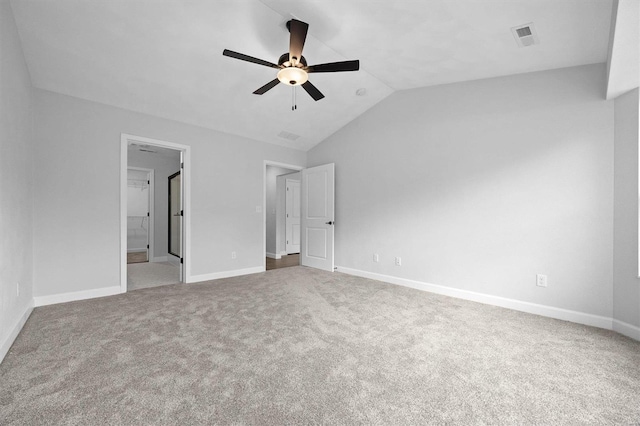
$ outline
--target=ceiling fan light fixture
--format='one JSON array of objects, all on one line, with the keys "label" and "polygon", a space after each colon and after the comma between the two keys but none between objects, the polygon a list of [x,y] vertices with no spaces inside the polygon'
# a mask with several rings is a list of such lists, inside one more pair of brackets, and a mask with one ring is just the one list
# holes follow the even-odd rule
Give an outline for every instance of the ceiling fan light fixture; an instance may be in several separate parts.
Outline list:
[{"label": "ceiling fan light fixture", "polygon": [[307,72],[300,68],[294,67],[287,67],[280,70],[277,75],[278,80],[283,83],[291,86],[295,86],[303,84],[308,80],[308,76]]},{"label": "ceiling fan light fixture", "polygon": [[[294,87],[299,85],[317,102],[325,97],[308,79],[308,73],[329,73],[359,70],[359,60],[353,60],[319,64],[308,66],[305,58],[302,53],[309,25],[296,19],[291,19],[287,24],[290,34],[289,51],[282,54],[278,60],[277,64],[226,49],[223,50],[223,55],[240,60],[272,68],[278,69],[277,77],[254,91],[254,95],[262,95],[282,83]],[[292,109],[296,110],[295,99],[295,89],[292,93],[293,102]]]}]

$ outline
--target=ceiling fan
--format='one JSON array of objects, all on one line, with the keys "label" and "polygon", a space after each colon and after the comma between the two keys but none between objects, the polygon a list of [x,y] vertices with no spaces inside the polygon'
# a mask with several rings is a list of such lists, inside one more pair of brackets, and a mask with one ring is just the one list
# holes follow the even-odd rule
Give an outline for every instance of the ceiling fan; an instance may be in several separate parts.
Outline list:
[{"label": "ceiling fan", "polygon": [[223,55],[245,61],[273,68],[279,70],[276,78],[253,92],[258,95],[262,95],[280,83],[295,87],[299,85],[316,101],[325,97],[308,79],[308,73],[355,71],[359,70],[359,60],[354,60],[320,64],[308,66],[305,58],[302,53],[309,25],[293,18],[286,24],[290,34],[290,41],[289,52],[282,54],[276,64],[226,49],[223,51]]}]

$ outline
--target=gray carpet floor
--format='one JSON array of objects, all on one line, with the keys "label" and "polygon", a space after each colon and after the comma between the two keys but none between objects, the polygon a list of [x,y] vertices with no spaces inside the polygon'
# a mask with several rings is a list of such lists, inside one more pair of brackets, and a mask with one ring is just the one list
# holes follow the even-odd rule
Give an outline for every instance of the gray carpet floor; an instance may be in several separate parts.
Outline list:
[{"label": "gray carpet floor", "polygon": [[251,275],[188,285],[168,285],[104,298],[36,308],[0,368],[0,424],[367,424],[636,424],[640,422],[640,343],[612,332],[442,296],[337,273],[327,273],[298,266]]}]

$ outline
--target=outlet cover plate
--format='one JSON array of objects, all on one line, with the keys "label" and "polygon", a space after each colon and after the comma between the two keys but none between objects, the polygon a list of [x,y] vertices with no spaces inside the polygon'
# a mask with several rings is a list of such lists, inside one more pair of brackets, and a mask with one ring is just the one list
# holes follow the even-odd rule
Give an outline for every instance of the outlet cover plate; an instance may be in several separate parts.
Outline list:
[{"label": "outlet cover plate", "polygon": [[542,274],[537,274],[536,277],[536,285],[540,287],[547,287],[547,276]]}]

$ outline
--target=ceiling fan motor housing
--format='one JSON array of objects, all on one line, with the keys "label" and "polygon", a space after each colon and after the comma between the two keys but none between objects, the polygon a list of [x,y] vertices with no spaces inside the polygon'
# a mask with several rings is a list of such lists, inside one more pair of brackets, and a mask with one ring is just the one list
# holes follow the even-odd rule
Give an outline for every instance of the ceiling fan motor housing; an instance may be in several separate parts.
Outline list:
[{"label": "ceiling fan motor housing", "polygon": [[278,72],[277,77],[280,82],[291,86],[295,86],[303,84],[308,80],[307,72],[303,69],[308,65],[303,55],[294,66],[289,60],[290,53],[288,51],[280,56],[277,64],[284,67]]},{"label": "ceiling fan motor housing", "polygon": [[[278,61],[278,65],[281,65],[288,66],[284,64],[288,62],[289,62],[289,52],[285,52],[287,53],[282,54],[279,59]],[[298,59],[298,64],[299,64],[303,67],[307,67],[307,62],[305,56],[300,56],[302,57]]]}]

